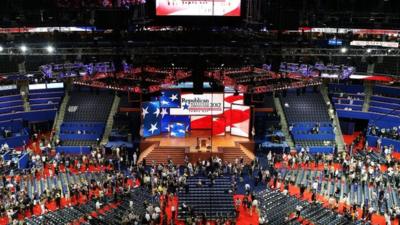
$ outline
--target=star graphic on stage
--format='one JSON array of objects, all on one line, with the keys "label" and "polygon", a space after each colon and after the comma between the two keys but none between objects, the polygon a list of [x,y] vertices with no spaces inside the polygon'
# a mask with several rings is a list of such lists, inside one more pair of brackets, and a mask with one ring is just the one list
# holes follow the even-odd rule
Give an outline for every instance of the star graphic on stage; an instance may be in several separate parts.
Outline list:
[{"label": "star graphic on stage", "polygon": [[160,112],[160,108],[157,108],[153,114],[157,115],[155,116],[158,117],[159,117]]},{"label": "star graphic on stage", "polygon": [[173,101],[178,100],[178,94],[172,94],[170,98],[172,102]]},{"label": "star graphic on stage", "polygon": [[162,108],[161,111],[161,113],[160,113],[162,117],[163,119],[165,115],[169,115],[168,114],[167,108]]},{"label": "star graphic on stage", "polygon": [[147,108],[142,108],[142,114],[144,120],[145,118],[145,116],[149,113],[148,110],[149,107],[145,107]]},{"label": "star graphic on stage", "polygon": [[158,130],[157,125],[157,121],[155,124],[151,124],[151,129],[150,127],[149,132],[151,132],[153,135],[154,131]]},{"label": "star graphic on stage", "polygon": [[183,106],[184,111],[185,110],[189,110],[189,106],[186,102]]}]

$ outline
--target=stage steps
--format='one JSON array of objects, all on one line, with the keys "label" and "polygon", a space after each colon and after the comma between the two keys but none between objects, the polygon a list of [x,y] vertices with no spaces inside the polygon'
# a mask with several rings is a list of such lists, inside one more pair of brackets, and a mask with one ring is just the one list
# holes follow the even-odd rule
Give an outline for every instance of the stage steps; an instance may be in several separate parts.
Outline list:
[{"label": "stage steps", "polygon": [[240,160],[241,157],[243,157],[245,165],[246,164],[250,164],[251,162],[254,158],[252,159],[239,147],[224,147],[223,150],[223,161],[232,162],[230,163],[235,163],[235,160],[238,159]]},{"label": "stage steps", "polygon": [[152,145],[141,154],[138,161],[140,162],[144,159],[146,159],[146,165],[150,165],[154,162],[153,161],[157,164],[162,164],[160,163],[166,164],[168,161],[168,159],[171,159],[174,164],[177,165],[184,165],[185,153],[186,149],[182,147],[160,147],[153,145]]}]

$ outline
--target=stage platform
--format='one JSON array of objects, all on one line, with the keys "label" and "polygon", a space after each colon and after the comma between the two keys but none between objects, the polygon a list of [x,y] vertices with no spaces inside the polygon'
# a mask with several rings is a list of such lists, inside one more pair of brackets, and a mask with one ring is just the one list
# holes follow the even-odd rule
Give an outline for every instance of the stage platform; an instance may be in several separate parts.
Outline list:
[{"label": "stage platform", "polygon": [[140,145],[140,149],[141,153],[139,159],[140,162],[142,159],[159,161],[157,154],[163,155],[165,157],[175,157],[177,162],[183,162],[178,158],[188,156],[192,159],[210,157],[208,156],[216,155],[230,161],[235,157],[243,157],[248,161],[254,159],[254,143],[251,139],[232,135],[227,133],[225,136],[211,136],[211,130],[192,130],[183,138],[172,137],[168,134],[163,134],[161,135],[143,139]]}]

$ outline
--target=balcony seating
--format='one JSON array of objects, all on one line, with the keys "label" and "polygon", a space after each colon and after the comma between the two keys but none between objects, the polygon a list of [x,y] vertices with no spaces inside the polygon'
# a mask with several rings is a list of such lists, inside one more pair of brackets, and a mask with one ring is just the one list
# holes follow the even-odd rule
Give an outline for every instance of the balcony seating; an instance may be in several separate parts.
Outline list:
[{"label": "balcony seating", "polygon": [[[291,93],[289,92],[285,98],[281,98],[281,100],[288,124],[292,124],[300,122],[329,122],[330,120],[326,104],[321,94],[319,93],[310,93],[310,92],[297,96],[296,97],[296,93]],[[285,103],[287,103],[288,107],[285,106]]]},{"label": "balcony seating", "polygon": [[89,122],[106,122],[112,105],[113,99],[113,95],[106,93],[101,92],[98,94],[86,92],[73,92],[68,103],[67,108],[65,114],[64,121],[69,122],[78,122],[82,121]]}]

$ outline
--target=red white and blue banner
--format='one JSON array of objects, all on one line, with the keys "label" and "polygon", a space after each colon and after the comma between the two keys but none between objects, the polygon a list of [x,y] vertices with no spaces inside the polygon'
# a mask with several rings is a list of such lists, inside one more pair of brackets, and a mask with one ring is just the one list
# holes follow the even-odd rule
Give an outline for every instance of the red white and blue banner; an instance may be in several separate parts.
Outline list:
[{"label": "red white and blue banner", "polygon": [[[244,99],[243,94],[223,93],[206,93],[199,95],[188,93],[181,95],[179,90],[163,90],[159,99],[154,99],[150,102],[146,102],[142,104],[142,116],[143,120],[142,137],[149,137],[163,133],[169,133],[171,137],[185,137],[188,130],[211,130],[213,136],[222,136],[229,132],[233,135],[244,137],[249,137],[250,123],[250,117],[251,113],[250,106],[243,105]],[[178,106],[178,108],[169,108],[173,106]]]}]

